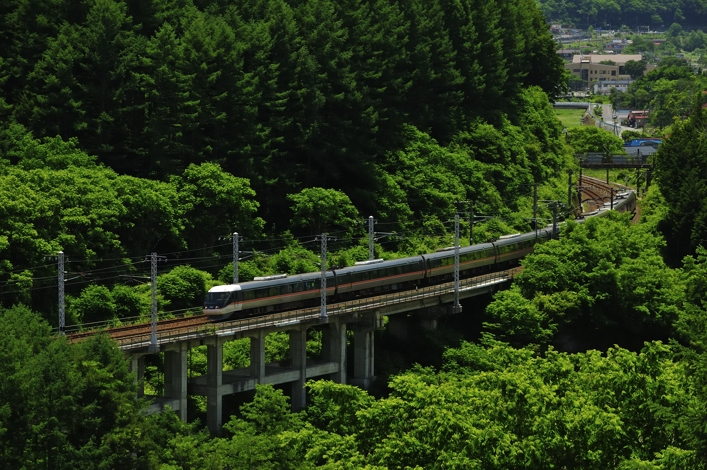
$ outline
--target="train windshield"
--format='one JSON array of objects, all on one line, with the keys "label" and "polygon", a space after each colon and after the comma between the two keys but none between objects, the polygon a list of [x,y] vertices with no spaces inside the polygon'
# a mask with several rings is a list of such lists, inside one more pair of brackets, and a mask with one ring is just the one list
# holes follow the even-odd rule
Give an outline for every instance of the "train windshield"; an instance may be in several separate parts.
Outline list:
[{"label": "train windshield", "polygon": [[206,296],[204,303],[204,307],[219,308],[223,308],[230,302],[231,292],[209,292]]}]

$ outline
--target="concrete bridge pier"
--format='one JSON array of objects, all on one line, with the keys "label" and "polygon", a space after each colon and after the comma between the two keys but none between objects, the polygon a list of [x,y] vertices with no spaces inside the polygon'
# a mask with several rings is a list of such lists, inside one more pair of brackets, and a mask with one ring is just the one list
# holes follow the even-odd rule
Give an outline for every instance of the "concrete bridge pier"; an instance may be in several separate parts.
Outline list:
[{"label": "concrete bridge pier", "polygon": [[174,410],[178,415],[182,421],[187,422],[187,386],[188,364],[187,358],[188,352],[188,344],[180,342],[171,345],[164,351],[164,398],[172,400]]},{"label": "concrete bridge pier", "polygon": [[363,326],[357,327],[354,331],[354,377],[350,380],[350,384],[358,386],[367,390],[375,379],[374,370],[374,338],[375,328]]},{"label": "concrete bridge pier", "polygon": [[210,432],[214,435],[220,434],[223,420],[223,397],[221,392],[221,388],[223,384],[223,338],[218,337],[211,338],[207,344],[207,426]]},{"label": "concrete bridge pier", "polygon": [[263,330],[258,330],[254,336],[250,336],[250,377],[254,377],[255,383],[262,384],[265,377],[265,339],[267,335]]},{"label": "concrete bridge pier", "polygon": [[346,366],[346,348],[347,344],[346,323],[342,322],[338,319],[330,319],[328,325],[323,328],[322,335],[322,359],[327,362],[332,362],[338,364],[338,372],[331,374],[331,380],[337,383],[345,384],[347,375]]},{"label": "concrete bridge pier", "polygon": [[291,367],[293,371],[299,371],[298,378],[291,383],[291,404],[293,411],[300,411],[306,407],[306,391],[305,387],[307,362],[306,351],[307,327],[303,326],[298,329],[289,331],[289,351],[291,362]]},{"label": "concrete bridge pier", "polygon": [[136,373],[136,381],[138,388],[137,393],[137,397],[140,398],[144,397],[144,380],[145,364],[143,355],[135,354],[130,354],[130,372]]}]

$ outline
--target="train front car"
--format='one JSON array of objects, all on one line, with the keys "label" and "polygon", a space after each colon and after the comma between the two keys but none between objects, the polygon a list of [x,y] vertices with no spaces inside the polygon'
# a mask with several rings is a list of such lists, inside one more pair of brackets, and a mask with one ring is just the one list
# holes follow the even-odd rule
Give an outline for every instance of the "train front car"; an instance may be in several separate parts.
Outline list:
[{"label": "train front car", "polygon": [[614,209],[620,212],[624,213],[626,212],[635,214],[636,206],[636,195],[635,191],[631,190],[626,190],[616,194],[614,204]]},{"label": "train front car", "polygon": [[[253,278],[255,280],[233,285],[216,286],[209,291],[204,302],[204,314],[216,321],[231,318],[240,318],[277,312],[299,308],[305,308],[317,305],[320,297],[320,290],[321,282],[320,273],[307,273],[299,275],[289,276],[282,274]],[[334,273],[330,271],[327,274],[327,296],[331,297],[335,294],[336,282]]]},{"label": "train front car", "polygon": [[232,285],[224,285],[212,287],[206,295],[203,305],[203,313],[214,320],[223,320],[227,319],[235,312],[241,310],[242,306],[238,298],[241,288],[237,283]]}]

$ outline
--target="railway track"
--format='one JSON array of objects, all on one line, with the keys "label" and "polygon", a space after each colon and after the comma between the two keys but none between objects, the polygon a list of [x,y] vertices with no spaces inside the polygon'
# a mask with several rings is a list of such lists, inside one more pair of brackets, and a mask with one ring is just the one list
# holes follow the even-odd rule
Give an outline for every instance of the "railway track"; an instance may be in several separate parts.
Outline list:
[{"label": "railway track", "polygon": [[611,189],[617,190],[602,180],[593,177],[583,176],[582,178],[581,193],[583,206],[587,209],[583,212],[590,212],[603,206],[603,204],[610,201],[611,197]]},{"label": "railway track", "polygon": [[[157,336],[172,335],[202,331],[201,327],[218,329],[227,327],[234,328],[241,324],[246,325],[257,323],[272,324],[281,323],[287,319],[289,312],[276,312],[253,317],[215,322],[205,315],[198,315],[186,318],[162,320],[157,322]],[[137,340],[144,341],[146,337],[148,342],[151,331],[151,323],[145,323],[67,334],[67,339],[71,342],[75,342],[97,334],[104,333],[108,335],[120,344]],[[454,283],[446,283],[421,288],[417,290],[403,291],[329,304],[327,309],[332,316],[349,310],[353,311],[359,308],[364,304],[373,304],[378,303],[385,306],[390,300],[391,296],[395,297],[407,293],[417,296],[424,296],[428,290],[433,291],[450,287]],[[316,306],[292,311],[295,319],[319,315],[320,307]],[[484,279],[494,275],[494,273],[466,279],[462,281],[462,288],[470,281]],[[522,271],[522,267],[517,267],[504,271],[511,277]]]},{"label": "railway track", "polygon": [[[162,320],[157,322],[157,332],[162,333],[174,330],[180,330],[189,327],[196,327],[210,323],[208,318],[202,315],[197,315],[192,317]],[[124,338],[152,333],[151,332],[151,323],[136,324],[109,328],[102,330],[114,339]],[[69,341],[77,341],[95,335],[97,330],[68,334],[67,337]]]}]

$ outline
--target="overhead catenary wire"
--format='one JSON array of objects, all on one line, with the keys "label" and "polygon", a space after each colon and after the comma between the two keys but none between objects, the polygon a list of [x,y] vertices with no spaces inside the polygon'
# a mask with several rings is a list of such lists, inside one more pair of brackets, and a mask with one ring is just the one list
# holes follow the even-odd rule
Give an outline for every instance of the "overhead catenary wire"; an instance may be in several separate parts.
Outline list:
[{"label": "overhead catenary wire", "polygon": [[[100,274],[100,276],[89,279],[69,281],[68,286],[73,288],[90,284],[105,284],[120,278],[128,269],[137,274],[143,270],[134,268],[144,263],[144,256],[126,256],[113,258],[68,259],[66,263],[75,265],[83,263],[98,264],[109,262],[120,262],[112,266],[96,266],[76,272],[71,271],[66,274],[81,273],[86,276]],[[159,270],[163,272],[184,265],[193,265],[197,268],[207,270],[222,268],[226,265],[217,261],[226,259],[229,255],[212,251],[209,255],[183,258],[182,255],[229,247],[232,243],[223,243],[206,247],[163,253],[162,256],[173,256],[168,266],[160,266]],[[261,238],[246,239],[248,245],[285,241],[288,243],[278,246],[266,247],[261,250],[253,250],[255,253],[238,258],[242,259],[250,259],[259,255],[268,256],[288,248],[291,242],[295,241],[305,248],[316,242],[312,235],[293,237]],[[0,282],[0,295],[39,291],[56,288],[55,275],[44,275],[39,277],[32,277],[31,281],[34,285],[28,289],[17,287],[21,280],[10,279]],[[384,237],[376,237],[376,241],[381,245],[387,247],[400,243],[402,239],[416,236],[449,237],[449,232],[430,232],[429,227],[418,227],[388,234]],[[329,246],[334,250],[339,250],[357,246],[367,236],[355,236],[349,237],[341,236]],[[29,268],[17,267],[6,274],[13,274],[26,271],[33,273],[53,268],[55,264],[44,264]],[[518,222],[498,214],[480,216],[488,218],[493,217],[509,223]],[[375,222],[380,226],[399,225],[399,221],[392,222]],[[406,221],[410,223],[428,220],[428,217]],[[451,226],[451,221],[440,221],[441,226]],[[347,234],[345,230],[332,232],[332,235]],[[45,282],[51,283],[47,285],[37,285]]]}]

